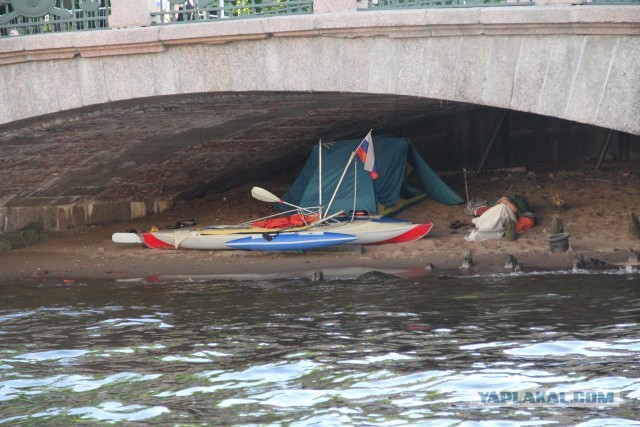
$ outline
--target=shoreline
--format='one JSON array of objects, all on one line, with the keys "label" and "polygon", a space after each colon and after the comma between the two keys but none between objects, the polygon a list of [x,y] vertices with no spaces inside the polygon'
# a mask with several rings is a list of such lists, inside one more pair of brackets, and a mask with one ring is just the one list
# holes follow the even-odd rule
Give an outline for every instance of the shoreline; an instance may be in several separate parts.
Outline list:
[{"label": "shoreline", "polygon": [[[640,264],[629,262],[628,253],[620,249],[606,253],[576,251],[571,247],[564,253],[553,253],[549,250],[518,252],[516,242],[494,241],[494,251],[472,251],[473,263],[469,268],[462,268],[463,249],[433,252],[430,248],[444,237],[427,237],[421,240],[404,244],[381,246],[347,246],[303,252],[269,252],[172,250],[149,249],[138,245],[113,244],[110,240],[110,230],[95,231],[91,232],[100,238],[91,238],[65,237],[31,247],[0,253],[0,283],[25,282],[46,284],[75,283],[94,280],[105,280],[123,283],[141,283],[216,280],[252,280],[303,279],[315,281],[314,274],[321,272],[324,280],[354,279],[368,272],[375,271],[404,278],[431,276],[468,277],[519,274],[546,274],[626,271],[632,273],[640,272]],[[505,258],[509,255],[516,257],[518,268],[505,268]],[[586,265],[576,270],[576,261],[583,259]]]},{"label": "shoreline", "polygon": [[[631,260],[630,251],[640,252],[640,241],[628,237],[628,213],[640,210],[640,172],[632,168],[597,172],[598,178],[593,178],[594,171],[585,169],[520,173],[496,171],[472,177],[468,189],[473,198],[487,200],[513,192],[524,196],[535,211],[537,225],[527,232],[521,233],[515,241],[495,240],[468,242],[463,238],[472,231],[471,218],[464,213],[464,205],[443,205],[426,198],[396,216],[417,223],[433,223],[434,227],[424,239],[408,243],[377,246],[344,246],[301,253],[271,252],[174,250],[147,249],[135,244],[116,244],[111,241],[112,233],[125,230],[147,230],[153,225],[162,226],[197,217],[197,226],[216,224],[236,224],[257,219],[273,213],[271,204],[257,201],[249,195],[251,185],[205,198],[192,200],[166,212],[124,223],[73,230],[61,237],[28,247],[0,253],[0,284],[21,280],[62,279],[71,282],[84,279],[131,280],[149,277],[177,277],[223,275],[272,277],[318,271],[361,268],[380,271],[398,269],[422,271],[433,276],[509,273],[504,267],[506,256],[513,255],[524,273],[538,271],[571,272],[577,259],[585,259],[587,270],[622,269],[628,264],[638,268]],[[562,216],[565,232],[570,233],[568,251],[552,254],[548,240],[553,216]],[[465,194],[465,186],[460,176],[447,178],[449,184],[461,194]],[[286,185],[278,182],[262,182],[258,184],[282,194]],[[473,266],[468,270],[460,269],[464,252],[473,254]],[[551,202],[558,194],[567,203],[558,211]],[[456,222],[463,224],[459,229],[449,227]],[[424,270],[429,264],[435,267],[430,271]]]}]

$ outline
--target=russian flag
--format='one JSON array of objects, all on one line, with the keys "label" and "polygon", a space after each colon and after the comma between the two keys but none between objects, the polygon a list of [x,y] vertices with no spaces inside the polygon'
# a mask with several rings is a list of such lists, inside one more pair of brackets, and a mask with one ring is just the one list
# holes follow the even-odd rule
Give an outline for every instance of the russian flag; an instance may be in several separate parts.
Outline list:
[{"label": "russian flag", "polygon": [[375,155],[371,131],[370,131],[360,144],[356,150],[356,154],[364,164],[364,169],[370,173],[372,179],[376,179],[378,177],[377,166],[375,160]]}]

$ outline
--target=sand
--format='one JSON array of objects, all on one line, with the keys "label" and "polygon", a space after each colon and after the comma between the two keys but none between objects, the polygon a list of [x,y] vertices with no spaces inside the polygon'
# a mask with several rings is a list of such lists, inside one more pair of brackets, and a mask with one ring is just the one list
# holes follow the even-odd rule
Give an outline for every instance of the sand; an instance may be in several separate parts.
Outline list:
[{"label": "sand", "polygon": [[[511,272],[503,267],[506,255],[514,255],[522,271],[571,271],[577,258],[584,258],[589,269],[604,268],[608,269],[625,268],[629,263],[629,250],[640,251],[640,240],[632,240],[628,234],[628,217],[630,212],[640,212],[640,171],[635,164],[627,164],[597,172],[593,167],[576,167],[569,170],[509,170],[478,174],[468,173],[466,190],[462,173],[443,177],[464,198],[468,192],[470,198],[488,200],[512,193],[524,196],[535,211],[539,225],[519,235],[516,241],[496,240],[469,243],[463,238],[470,233],[472,217],[464,213],[464,205],[448,206],[426,199],[401,212],[397,217],[417,222],[432,222],[434,227],[427,237],[415,242],[394,245],[338,248],[297,253],[260,253],[237,251],[154,250],[137,245],[113,244],[110,235],[116,231],[149,229],[153,225],[163,228],[184,219],[196,219],[199,225],[235,224],[273,213],[271,205],[251,198],[248,185],[226,193],[190,201],[173,210],[127,223],[71,231],[66,236],[30,247],[0,253],[0,283],[25,279],[69,283],[94,278],[126,281],[213,278],[308,277],[316,271],[324,271],[325,277],[358,275],[365,271],[378,270],[406,276],[428,274],[462,275]],[[553,214],[562,217],[565,232],[570,233],[568,251],[552,254],[548,240]],[[287,185],[277,181],[256,184],[277,194],[283,194]],[[474,265],[469,269],[460,269],[464,252],[471,252]],[[554,195],[564,201],[564,207],[553,206]],[[469,225],[454,229],[449,228],[456,220]]]}]

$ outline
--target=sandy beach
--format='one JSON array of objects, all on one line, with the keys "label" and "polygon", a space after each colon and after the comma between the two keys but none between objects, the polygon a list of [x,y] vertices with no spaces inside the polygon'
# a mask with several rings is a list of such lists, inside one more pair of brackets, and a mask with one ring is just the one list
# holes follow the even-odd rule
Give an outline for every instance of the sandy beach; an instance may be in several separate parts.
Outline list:
[{"label": "sandy beach", "polygon": [[[631,239],[628,232],[628,213],[640,211],[640,172],[633,163],[601,171],[595,171],[593,166],[573,168],[569,170],[509,170],[478,174],[468,173],[466,189],[462,173],[443,176],[445,181],[464,198],[488,200],[514,193],[525,197],[536,215],[537,225],[529,231],[520,233],[516,241],[496,240],[469,243],[463,238],[472,231],[471,216],[464,213],[464,205],[448,206],[426,199],[399,213],[397,217],[417,222],[432,222],[435,226],[426,238],[406,244],[359,247],[343,247],[299,253],[263,253],[236,251],[155,250],[136,245],[114,244],[111,240],[112,233],[125,230],[146,230],[155,225],[160,228],[170,226],[181,220],[194,219],[202,226],[213,224],[235,224],[273,213],[271,205],[252,198],[249,191],[252,185],[258,185],[277,194],[285,193],[288,184],[273,180],[240,187],[227,193],[190,201],[172,210],[131,222],[71,231],[66,236],[26,248],[0,253],[0,282],[9,284],[12,280],[31,279],[41,282],[72,282],[91,278],[120,280],[223,277],[248,278],[309,275],[316,271],[353,274],[374,270],[412,274],[480,274],[511,271],[503,267],[506,255],[514,255],[522,271],[571,270],[577,258],[585,258],[587,268],[625,268],[629,263],[629,250],[640,251],[640,240]],[[553,214],[562,217],[565,232],[570,233],[568,251],[552,254],[548,240]],[[473,266],[466,271],[460,268],[464,251],[473,255]],[[565,205],[559,208],[551,202],[556,195]],[[457,220],[463,225],[455,230],[449,226]]]}]

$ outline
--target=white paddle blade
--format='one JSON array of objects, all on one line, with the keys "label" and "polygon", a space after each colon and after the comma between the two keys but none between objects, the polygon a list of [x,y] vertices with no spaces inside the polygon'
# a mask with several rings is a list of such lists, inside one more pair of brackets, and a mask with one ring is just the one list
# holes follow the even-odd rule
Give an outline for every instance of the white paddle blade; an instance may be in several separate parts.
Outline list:
[{"label": "white paddle blade", "polygon": [[284,204],[309,213],[312,213],[313,211],[309,209],[301,207],[297,205],[287,202],[268,191],[259,187],[253,187],[251,191],[252,196],[258,200],[267,202]]},{"label": "white paddle blade", "polygon": [[282,199],[281,199],[272,193],[266,190],[259,187],[253,187],[251,191],[251,195],[256,199],[261,201],[275,203],[283,203]]},{"label": "white paddle blade", "polygon": [[135,233],[117,232],[112,235],[112,241],[115,243],[138,244],[143,243],[139,235]]}]

